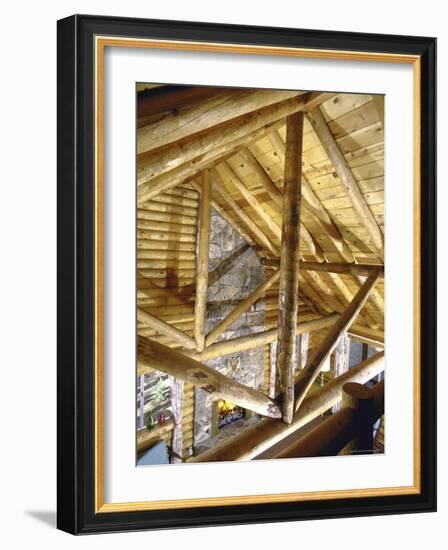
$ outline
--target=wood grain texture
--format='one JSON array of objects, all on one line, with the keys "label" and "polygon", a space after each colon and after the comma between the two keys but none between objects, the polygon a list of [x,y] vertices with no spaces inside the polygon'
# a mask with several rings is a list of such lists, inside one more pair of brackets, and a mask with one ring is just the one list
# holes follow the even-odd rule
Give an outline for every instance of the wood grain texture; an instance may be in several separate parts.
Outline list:
[{"label": "wood grain texture", "polygon": [[373,378],[384,370],[384,353],[381,352],[360,363],[344,375],[332,381],[304,401],[300,410],[294,413],[293,420],[290,424],[269,419],[264,419],[252,427],[246,429],[235,437],[220,444],[196,457],[191,458],[188,462],[209,462],[229,460],[251,460],[300,428],[330,408],[341,399],[344,384],[348,382],[357,382],[362,384]]},{"label": "wood grain texture", "polygon": [[307,113],[308,120],[310,121],[320,141],[347,191],[354,208],[358,213],[368,232],[372,239],[373,244],[381,259],[383,258],[383,250],[384,246],[382,233],[360,190],[357,182],[348,164],[326,122],[319,107]]},{"label": "wood grain texture", "polygon": [[282,414],[274,402],[262,393],[241,384],[213,369],[179,352],[161,344],[144,338],[139,337],[138,344],[138,358],[137,373],[142,374],[153,369],[161,371],[192,384],[216,398],[221,398],[258,413],[273,418],[279,418]]},{"label": "wood grain texture", "polygon": [[194,316],[195,314],[195,327],[194,329],[196,344],[198,351],[203,351],[205,340],[205,333],[204,329],[205,321],[207,297],[208,281],[209,259],[209,248],[211,209],[212,183],[209,171],[205,171],[203,174],[201,199],[199,213],[199,234],[197,250],[196,285],[196,294]]},{"label": "wood grain texture", "polygon": [[331,328],[321,345],[312,356],[307,366],[302,370],[296,383],[295,410],[299,410],[311,386],[318,375],[322,366],[334,349],[341,335],[352,323],[364,305],[368,297],[375,285],[379,277],[379,272],[374,272],[368,278],[349,305],[344,311],[337,323]]},{"label": "wood grain texture", "polygon": [[276,374],[278,383],[275,393],[283,393],[283,418],[286,423],[291,423],[293,414],[294,402],[294,373],[297,362],[297,340],[296,336],[298,303],[299,275],[300,246],[301,184],[302,147],[303,141],[303,113],[299,112],[288,117],[286,123],[285,180],[283,196],[283,211],[280,268],[279,295],[279,324]]}]

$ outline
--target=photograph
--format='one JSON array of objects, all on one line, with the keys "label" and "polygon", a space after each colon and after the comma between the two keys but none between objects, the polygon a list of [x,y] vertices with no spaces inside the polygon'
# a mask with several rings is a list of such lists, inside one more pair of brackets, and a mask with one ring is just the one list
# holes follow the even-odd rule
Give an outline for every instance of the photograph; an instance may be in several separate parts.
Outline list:
[{"label": "photograph", "polygon": [[386,95],[313,90],[262,89],[136,82],[136,270],[136,463],[137,467],[205,462],[261,460],[331,456],[340,461],[353,454],[384,454],[387,450],[384,404],[385,364],[384,314],[385,310],[385,241],[384,113],[388,106]]}]

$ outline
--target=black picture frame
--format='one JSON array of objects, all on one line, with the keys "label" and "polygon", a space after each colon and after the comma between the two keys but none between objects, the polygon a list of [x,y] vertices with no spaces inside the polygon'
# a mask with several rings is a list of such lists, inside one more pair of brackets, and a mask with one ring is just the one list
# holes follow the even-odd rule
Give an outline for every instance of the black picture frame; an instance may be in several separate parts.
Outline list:
[{"label": "black picture frame", "polygon": [[[286,521],[436,511],[436,169],[436,42],[434,38],[201,23],[75,15],[58,22],[58,270],[58,411],[57,527],[72,534]],[[224,43],[418,55],[421,61],[421,259],[421,381],[421,494],[243,505],[217,506],[195,508],[95,513],[94,366],[94,308],[95,211],[94,74],[93,43],[97,35]]]}]

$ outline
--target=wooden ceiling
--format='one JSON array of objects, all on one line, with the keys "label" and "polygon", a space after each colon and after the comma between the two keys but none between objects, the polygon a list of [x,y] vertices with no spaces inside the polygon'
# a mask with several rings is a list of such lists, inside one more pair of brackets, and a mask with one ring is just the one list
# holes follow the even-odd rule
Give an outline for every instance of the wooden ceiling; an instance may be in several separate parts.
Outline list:
[{"label": "wooden ceiling", "polygon": [[[143,209],[163,192],[172,192],[176,189],[195,190],[204,170],[210,173],[212,184],[212,204],[257,251],[266,263],[268,276],[279,258],[285,151],[285,117],[281,118],[282,110],[293,102],[307,103],[304,127],[302,170],[301,241],[300,250],[303,261],[370,264],[383,265],[384,203],[384,137],[383,126],[384,110],[383,97],[364,94],[350,94],[244,90],[223,88],[140,85],[138,96],[138,154],[137,175],[139,208]],[[342,273],[306,270],[300,272],[300,295],[320,313],[343,312],[365,280],[362,274],[350,272]],[[368,328],[379,334],[384,330],[384,282],[380,279],[357,320],[359,327]],[[247,125],[247,131],[239,132],[242,117]],[[232,108],[228,109],[228,98],[232,97]]]}]

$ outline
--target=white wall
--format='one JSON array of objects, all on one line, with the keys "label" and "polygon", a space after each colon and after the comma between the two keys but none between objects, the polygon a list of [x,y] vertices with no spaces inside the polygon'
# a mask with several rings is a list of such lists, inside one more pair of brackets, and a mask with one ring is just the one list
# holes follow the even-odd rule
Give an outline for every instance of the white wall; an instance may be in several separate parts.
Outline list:
[{"label": "white wall", "polygon": [[[444,545],[437,540],[446,540],[444,520],[448,520],[447,469],[441,468],[439,474],[439,512],[435,514],[263,525],[75,538],[56,531],[54,527],[55,493],[55,339],[56,227],[55,209],[56,91],[56,19],[75,13],[85,13],[264,25],[439,36],[439,121],[448,121],[447,108],[442,99],[448,97],[448,36],[443,2],[432,0],[422,2],[358,1],[306,3],[284,0],[247,2],[228,0],[224,2],[172,0],[157,2],[77,0],[70,2],[7,2],[2,11],[1,49],[0,122],[2,141],[0,220],[0,310],[1,398],[0,512],[1,524],[0,539],[7,549],[44,544],[49,550],[59,546],[85,548],[104,544],[116,549],[125,544],[149,544],[153,547],[169,548],[177,544],[184,549],[212,547],[220,541],[227,547],[256,543],[259,548],[275,547],[280,540],[290,540],[293,545],[340,548],[348,535],[352,545],[362,544],[363,550],[378,548],[382,541],[388,548],[397,544],[410,550],[427,546],[432,540],[436,549]],[[439,464],[446,462],[448,445],[439,428]],[[439,204],[448,204],[446,182],[439,177]],[[446,128],[440,128],[439,151],[446,152],[448,145]],[[439,374],[439,387],[448,387],[447,365],[442,365]],[[448,425],[447,407],[441,402],[438,426]],[[440,280],[446,278],[446,259],[439,258]],[[441,288],[439,310],[447,306],[447,292]],[[440,235],[447,235],[446,214],[440,221]],[[448,327],[440,325],[439,335]],[[444,156],[440,155],[440,165],[444,166]]]}]

